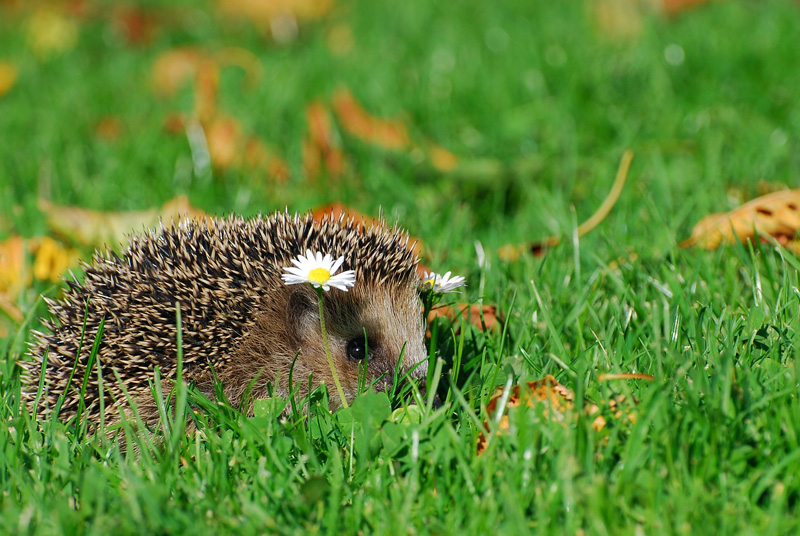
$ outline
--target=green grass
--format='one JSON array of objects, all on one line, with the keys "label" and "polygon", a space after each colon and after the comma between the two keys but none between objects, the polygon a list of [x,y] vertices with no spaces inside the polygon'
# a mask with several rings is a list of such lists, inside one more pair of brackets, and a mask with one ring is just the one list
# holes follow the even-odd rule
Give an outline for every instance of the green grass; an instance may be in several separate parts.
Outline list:
[{"label": "green grass", "polygon": [[[800,84],[800,5],[787,0],[714,2],[676,18],[646,17],[641,37],[626,43],[598,33],[586,2],[397,2],[342,0],[329,18],[302,28],[300,38],[284,47],[268,43],[247,23],[230,22],[192,6],[169,9],[173,21],[146,46],[130,46],[99,16],[82,21],[76,48],[42,61],[26,46],[26,13],[0,12],[0,60],[12,60],[21,70],[15,87],[0,100],[0,238],[47,234],[36,198],[110,211],[149,209],[185,192],[195,205],[215,214],[302,210],[337,199],[370,214],[382,210],[424,241],[428,265],[469,276],[465,298],[499,306],[505,329],[490,334],[439,324],[438,354],[445,362],[439,393],[449,404],[413,425],[392,422],[386,397],[367,395],[346,412],[283,421],[269,404],[250,420],[215,404],[195,413],[206,438],[171,436],[165,447],[125,456],[114,442],[82,437],[82,430],[56,421],[37,421],[19,407],[19,376],[14,365],[44,310],[37,294],[57,295],[59,289],[37,282],[16,301],[29,320],[0,342],[0,534],[276,533],[797,534],[800,493],[800,367],[800,263],[789,252],[741,246],[709,252],[677,248],[698,218],[736,205],[735,195],[757,196],[759,179],[795,187],[800,163]],[[186,138],[163,132],[166,113],[193,109],[190,88],[169,99],[157,99],[150,88],[150,66],[159,53],[176,45],[237,46],[253,51],[265,66],[262,84],[249,90],[236,67],[222,71],[219,107],[284,155],[293,172],[287,188],[266,187],[262,177],[235,170],[194,177]],[[351,172],[336,184],[310,189],[301,174],[301,141],[306,131],[304,107],[346,85],[372,114],[406,117],[416,140],[430,139],[461,156],[465,168],[444,176],[411,154],[386,152],[343,135]],[[639,399],[636,423],[614,420],[599,434],[584,417],[566,426],[540,419],[535,410],[513,412],[511,432],[494,439],[482,457],[474,451],[487,400],[496,385],[540,378],[547,373],[592,401],[626,393]],[[622,152],[630,146],[637,154],[623,198],[599,228],[575,245],[568,237],[605,197]],[[544,256],[506,265],[495,254],[499,246],[552,234],[568,238]],[[327,34],[341,23],[351,26],[356,47],[344,58],[328,52]],[[94,124],[112,114],[125,124],[121,139],[106,142],[93,135]],[[655,382],[597,381],[602,372],[652,373]],[[664,57],[670,44],[682,48],[685,61],[673,66]],[[485,266],[477,264],[476,240],[487,253]],[[453,383],[452,362],[462,365]]]}]

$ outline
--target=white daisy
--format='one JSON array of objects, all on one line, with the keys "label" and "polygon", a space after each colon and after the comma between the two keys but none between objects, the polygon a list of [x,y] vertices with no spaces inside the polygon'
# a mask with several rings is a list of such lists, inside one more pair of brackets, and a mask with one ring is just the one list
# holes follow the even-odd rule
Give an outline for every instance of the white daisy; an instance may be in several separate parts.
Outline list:
[{"label": "white daisy", "polygon": [[349,270],[334,275],[344,261],[344,256],[340,257],[334,261],[330,254],[323,255],[319,252],[314,252],[307,250],[305,256],[301,255],[291,261],[296,266],[283,268],[287,272],[281,275],[282,279],[287,285],[309,283],[316,288],[321,288],[328,292],[332,286],[344,291],[355,284],[355,271]]},{"label": "white daisy", "polygon": [[442,294],[447,293],[454,292],[460,287],[465,286],[466,282],[465,278],[461,276],[457,276],[451,277],[451,272],[447,271],[443,276],[434,272],[426,273],[422,281],[421,286],[423,290],[431,290],[436,293]]}]

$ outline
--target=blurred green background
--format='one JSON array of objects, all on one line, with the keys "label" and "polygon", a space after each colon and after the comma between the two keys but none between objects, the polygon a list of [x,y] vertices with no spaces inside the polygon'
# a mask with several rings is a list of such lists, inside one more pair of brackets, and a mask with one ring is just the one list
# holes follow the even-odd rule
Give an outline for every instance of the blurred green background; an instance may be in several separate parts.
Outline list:
[{"label": "blurred green background", "polygon": [[[797,91],[800,87],[797,2],[713,2],[669,16],[656,6],[633,1],[563,2],[361,2],[240,2],[223,3],[3,2],[0,6],[0,60],[17,70],[16,82],[0,100],[0,233],[47,234],[36,199],[111,211],[154,208],[182,192],[206,212],[252,214],[280,209],[303,210],[336,200],[367,213],[394,216],[435,250],[449,247],[452,228],[493,245],[567,233],[605,197],[622,150],[631,147],[638,154],[630,184],[617,210],[604,225],[605,232],[635,247],[666,248],[704,214],[729,208],[728,190],[741,189],[740,198],[756,195],[757,180],[791,185],[800,163]],[[154,64],[176,46],[212,56],[232,47],[253,53],[251,68],[220,63],[215,113],[235,119],[247,138],[256,138],[289,165],[289,181],[279,185],[263,170],[237,166],[196,168],[185,132],[165,125],[176,114],[189,118],[196,111],[197,83],[190,75],[168,95],[158,95]],[[313,100],[327,105],[343,87],[373,116],[404,121],[415,149],[390,150],[344,133],[335,115],[331,130],[349,164],[341,177],[308,177],[303,168],[303,140],[309,130],[305,110]],[[459,158],[456,169],[446,174],[429,163],[420,147],[433,142]]]}]

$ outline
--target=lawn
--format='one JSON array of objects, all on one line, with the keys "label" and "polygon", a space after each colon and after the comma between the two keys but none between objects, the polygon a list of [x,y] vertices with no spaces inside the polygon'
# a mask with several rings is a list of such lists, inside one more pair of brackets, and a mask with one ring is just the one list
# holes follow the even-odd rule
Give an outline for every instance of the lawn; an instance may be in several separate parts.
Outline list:
[{"label": "lawn", "polygon": [[[788,250],[769,244],[739,244],[712,250],[678,247],[699,219],[775,189],[796,187],[800,162],[800,3],[787,0],[710,2],[669,16],[641,1],[529,2],[334,0],[315,4],[323,11],[271,17],[245,11],[246,3],[142,2],[138,5],[106,2],[34,3],[0,1],[0,245],[22,236],[29,265],[43,236],[89,260],[93,246],[55,227],[52,206],[87,208],[119,221],[131,212],[157,209],[181,194],[197,209],[216,215],[306,210],[337,201],[362,213],[398,222],[422,242],[425,266],[466,276],[466,291],[444,300],[493,305],[501,321],[494,330],[441,319],[434,323],[430,355],[443,408],[422,407],[418,422],[399,420],[385,395],[365,394],[348,410],[330,414],[319,392],[311,417],[280,418],[280,401],[265,402],[251,419],[222,406],[194,405],[202,435],[168,437],[164,446],[123,453],[119,443],[88,435],[81,426],[34,418],[20,403],[19,360],[46,310],[39,294],[57,298],[62,286],[36,274],[15,287],[0,261],[0,417],[0,534],[293,534],[303,533],[474,534],[797,534],[800,497],[800,260]],[[560,421],[539,406],[511,410],[508,426],[478,455],[478,436],[498,419],[485,410],[496,387],[538,380],[548,374],[593,404],[625,396],[630,405],[598,432],[587,414],[577,411]],[[617,205],[594,231],[578,238],[574,230],[603,202],[626,148],[637,155]],[[564,240],[538,256],[503,259],[500,248],[553,235]],[[613,373],[642,373],[654,379],[606,379]],[[328,122],[318,137],[309,118]],[[89,235],[105,225],[89,218]]]}]

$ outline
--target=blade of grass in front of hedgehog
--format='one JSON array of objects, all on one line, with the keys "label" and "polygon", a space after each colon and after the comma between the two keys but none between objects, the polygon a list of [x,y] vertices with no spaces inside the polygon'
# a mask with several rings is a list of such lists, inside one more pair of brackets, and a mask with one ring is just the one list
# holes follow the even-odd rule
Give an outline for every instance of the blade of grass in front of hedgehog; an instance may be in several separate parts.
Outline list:
[{"label": "blade of grass in front of hedgehog", "polygon": [[79,440],[83,440],[86,436],[89,424],[89,418],[83,414],[86,409],[86,392],[91,374],[95,361],[99,361],[98,356],[100,342],[104,331],[105,317],[100,320],[97,334],[95,337],[91,352],[90,352],[81,387],[79,399],[79,404],[75,422],[78,426],[78,436]]},{"label": "blade of grass in front of hedgehog", "polygon": [[34,404],[31,409],[34,416],[38,414],[38,410],[44,390],[46,368],[48,363],[49,349],[45,349],[45,351],[42,357],[42,363],[40,369],[40,375],[35,399]]},{"label": "blade of grass in front of hedgehog", "polygon": [[173,387],[173,392],[176,392],[174,406],[174,420],[172,424],[172,434],[169,445],[171,452],[175,452],[182,439],[185,438],[186,420],[186,408],[187,398],[186,385],[183,378],[183,351],[182,320],[180,302],[176,302],[175,306],[176,326],[176,378]]},{"label": "blade of grass in front of hedgehog", "polygon": [[74,362],[67,382],[64,390],[58,398],[53,413],[58,416],[66,399],[67,392],[72,384],[72,381],[77,370],[80,355],[83,347],[89,313],[89,299],[87,298],[84,310],[84,314],[82,327]]},{"label": "blade of grass in front of hedgehog", "polygon": [[154,368],[154,376],[150,386],[152,394],[154,398],[159,416],[159,421],[157,427],[161,429],[162,439],[162,444],[167,442],[171,439],[170,421],[167,416],[166,403],[163,393],[162,385],[161,368],[159,365]]},{"label": "blade of grass in front of hedgehog", "polygon": [[101,360],[96,358],[97,368],[98,395],[99,411],[99,422],[97,432],[101,445],[104,445],[105,441],[106,426],[105,411],[106,410],[105,403],[105,399]]},{"label": "blade of grass in front of hedgehog", "polygon": [[292,413],[292,418],[296,420],[299,413],[298,410],[295,398],[295,393],[298,388],[294,387],[293,377],[294,373],[295,365],[299,356],[300,350],[298,350],[295,354],[289,369],[288,386],[289,401],[291,405]]},{"label": "blade of grass in front of hedgehog", "polygon": [[[145,452],[151,454],[156,452],[150,433],[140,433],[143,431],[149,430],[144,423],[138,410],[138,406],[131,396],[124,383],[117,369],[112,367],[112,372],[130,410],[130,415],[133,417],[134,425],[132,425],[127,412],[119,410],[120,421],[120,425],[124,433],[126,445],[126,451],[141,454]],[[143,443],[146,449],[142,448]]]}]

